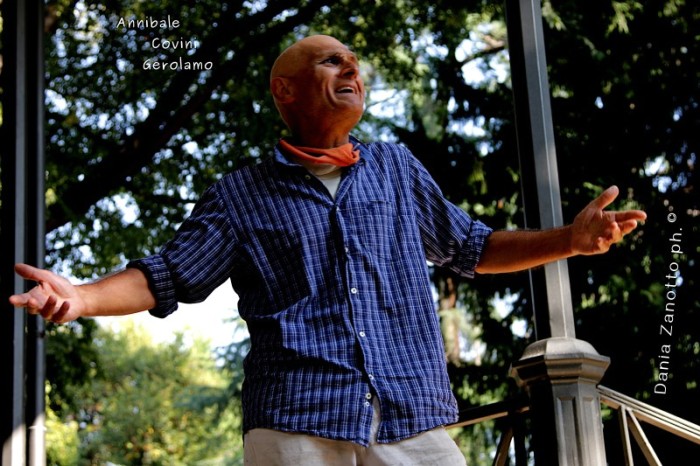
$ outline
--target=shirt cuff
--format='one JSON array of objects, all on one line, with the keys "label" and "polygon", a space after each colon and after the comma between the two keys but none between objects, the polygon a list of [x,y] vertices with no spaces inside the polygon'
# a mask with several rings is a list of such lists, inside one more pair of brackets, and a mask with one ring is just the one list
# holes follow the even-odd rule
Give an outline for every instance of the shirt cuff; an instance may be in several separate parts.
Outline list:
[{"label": "shirt cuff", "polygon": [[178,306],[178,302],[176,298],[175,287],[170,273],[163,259],[159,254],[132,261],[127,264],[127,268],[135,268],[141,270],[145,275],[148,281],[149,287],[156,300],[156,307],[148,311],[152,316],[163,318],[171,314],[177,310]]},{"label": "shirt cuff", "polygon": [[480,221],[474,221],[471,227],[470,233],[466,243],[463,245],[462,252],[457,262],[459,266],[459,270],[463,271],[466,277],[473,278],[475,274],[475,270],[478,264],[487,241],[493,230]]}]

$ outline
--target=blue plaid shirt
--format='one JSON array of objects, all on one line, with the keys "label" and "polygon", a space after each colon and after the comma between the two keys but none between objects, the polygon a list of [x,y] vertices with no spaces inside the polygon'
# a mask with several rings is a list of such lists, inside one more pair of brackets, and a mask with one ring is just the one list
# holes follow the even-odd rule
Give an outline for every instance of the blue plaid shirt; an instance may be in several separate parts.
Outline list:
[{"label": "blue plaid shirt", "polygon": [[276,150],[275,155],[259,164],[232,172],[207,190],[174,238],[156,255],[129,263],[145,272],[158,303],[151,313],[162,318],[176,310],[178,302],[199,302],[229,278],[239,298],[239,313],[247,321],[252,348],[246,359],[243,393],[244,429],[265,428],[309,434],[368,445],[374,400],[380,405],[381,419],[377,441],[390,443],[456,420],[457,409],[447,374],[443,343],[426,260],[472,277],[490,229],[447,201],[425,169],[404,146],[384,143],[359,144],[361,161],[346,170],[334,199],[320,181]]}]

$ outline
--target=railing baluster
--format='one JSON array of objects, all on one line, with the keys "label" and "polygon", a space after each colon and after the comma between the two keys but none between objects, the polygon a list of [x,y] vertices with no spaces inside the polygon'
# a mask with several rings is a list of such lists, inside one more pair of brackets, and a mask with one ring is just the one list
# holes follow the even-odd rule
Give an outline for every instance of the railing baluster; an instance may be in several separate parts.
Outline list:
[{"label": "railing baluster", "polygon": [[653,448],[649,442],[633,412],[628,412],[628,416],[631,422],[629,425],[631,431],[649,464],[652,466],[662,466],[660,461]]},{"label": "railing baluster", "polygon": [[505,427],[502,433],[497,450],[496,455],[494,459],[493,466],[504,466],[507,464],[508,456],[509,451],[511,442],[514,436],[514,430],[510,425]]},{"label": "railing baluster", "polygon": [[625,466],[633,466],[634,462],[632,453],[632,449],[627,418],[628,410],[624,405],[620,405],[618,413],[618,417],[620,426],[620,432],[622,439]]},{"label": "railing baluster", "polygon": [[526,445],[526,437],[525,416],[516,414],[511,414],[510,418],[513,426],[514,434],[515,466],[527,466],[528,462],[528,453]]}]

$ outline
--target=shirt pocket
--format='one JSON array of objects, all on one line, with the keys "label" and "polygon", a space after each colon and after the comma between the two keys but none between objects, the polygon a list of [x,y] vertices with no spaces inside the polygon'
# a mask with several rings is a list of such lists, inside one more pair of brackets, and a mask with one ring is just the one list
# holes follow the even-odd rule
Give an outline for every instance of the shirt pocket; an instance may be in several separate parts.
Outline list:
[{"label": "shirt pocket", "polygon": [[258,276],[259,286],[266,291],[267,298],[275,310],[283,309],[309,295],[310,291],[309,279],[306,270],[311,266],[297,234],[280,228],[271,227],[255,229],[253,236],[255,239],[250,250]]},{"label": "shirt pocket", "polygon": [[397,218],[394,206],[386,200],[369,200],[349,207],[351,217],[350,220],[356,243],[360,248],[376,258],[384,260],[392,259],[396,250],[397,242],[395,234]]}]

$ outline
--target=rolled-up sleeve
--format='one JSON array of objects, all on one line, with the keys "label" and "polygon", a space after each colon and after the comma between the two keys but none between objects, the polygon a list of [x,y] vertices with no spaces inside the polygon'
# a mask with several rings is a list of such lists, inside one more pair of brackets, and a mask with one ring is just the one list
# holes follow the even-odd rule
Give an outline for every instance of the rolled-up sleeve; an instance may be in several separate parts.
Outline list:
[{"label": "rolled-up sleeve", "polygon": [[445,198],[438,186],[419,161],[411,156],[411,169],[414,197],[417,207],[417,213],[422,238],[426,251],[426,258],[438,266],[446,267],[466,277],[472,278],[492,229],[480,221],[472,219],[466,212]]},{"label": "rolled-up sleeve", "polygon": [[136,268],[142,271],[146,275],[150,289],[156,300],[156,307],[148,311],[154,316],[163,318],[171,314],[177,310],[178,306],[178,302],[175,295],[175,286],[170,275],[168,268],[160,255],[154,255],[129,262],[127,268]]},{"label": "rolled-up sleeve", "polygon": [[[458,251],[449,267],[453,270],[470,278],[474,276],[475,270],[478,264],[489,237],[493,230],[480,221],[476,220],[471,220],[471,225],[468,233],[464,238]],[[461,215],[466,215],[463,211]]]}]

